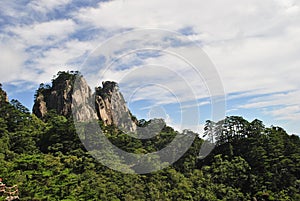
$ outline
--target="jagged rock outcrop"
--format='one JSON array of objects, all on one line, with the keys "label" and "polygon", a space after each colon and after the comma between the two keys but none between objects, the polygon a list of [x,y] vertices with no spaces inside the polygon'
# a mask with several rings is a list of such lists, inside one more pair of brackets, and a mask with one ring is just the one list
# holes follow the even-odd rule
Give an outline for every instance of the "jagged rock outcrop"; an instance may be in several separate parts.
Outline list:
[{"label": "jagged rock outcrop", "polygon": [[32,112],[38,117],[41,118],[45,116],[47,112],[47,108],[43,93],[42,92],[38,92],[38,94],[35,99],[35,101]]},{"label": "jagged rock outcrop", "polygon": [[70,74],[61,72],[57,78],[53,80],[52,85],[52,87],[41,84],[39,89],[37,91],[35,96],[35,102],[33,108],[33,112],[37,117],[41,118],[45,116],[49,110],[54,110],[59,114],[66,116],[71,116],[72,90],[72,82],[74,82],[75,75]]},{"label": "jagged rock outcrop", "polygon": [[92,119],[98,119],[97,113],[96,113],[93,101],[94,101],[93,98],[91,90],[83,77],[79,77],[74,84],[76,85],[72,87],[73,94],[72,92],[72,109],[74,120],[84,122],[84,121],[88,121]]},{"label": "jagged rock outcrop", "polygon": [[9,102],[7,94],[2,88],[2,84],[0,82],[0,107],[1,107],[3,103],[8,102]]},{"label": "jagged rock outcrop", "polygon": [[105,125],[109,125],[113,124],[126,131],[131,131],[131,132],[135,131],[137,126],[136,125],[134,121],[132,121],[132,116],[126,105],[123,95],[119,92],[119,88],[116,82],[106,81],[106,82],[102,82],[103,87],[100,87],[96,88],[95,101],[96,99],[96,109],[98,117],[103,121]]},{"label": "jagged rock outcrop", "polygon": [[[125,100],[119,90],[117,83],[108,81],[102,83],[103,87],[97,87],[96,92],[92,94],[91,90],[82,76],[76,74],[72,74],[64,72],[60,72],[57,78],[52,81],[52,87],[41,85],[37,91],[35,97],[35,102],[33,108],[33,112],[37,117],[42,118],[51,110],[55,110],[59,114],[68,117],[72,116],[72,107],[76,120],[79,121],[84,121],[90,119],[95,119],[97,118],[103,121],[104,125],[114,125],[126,131],[130,131],[132,132],[136,130],[136,124],[131,120],[132,116],[126,105]],[[81,78],[76,79],[76,75]],[[77,86],[74,88],[74,83]],[[74,112],[74,107],[77,111]]]}]

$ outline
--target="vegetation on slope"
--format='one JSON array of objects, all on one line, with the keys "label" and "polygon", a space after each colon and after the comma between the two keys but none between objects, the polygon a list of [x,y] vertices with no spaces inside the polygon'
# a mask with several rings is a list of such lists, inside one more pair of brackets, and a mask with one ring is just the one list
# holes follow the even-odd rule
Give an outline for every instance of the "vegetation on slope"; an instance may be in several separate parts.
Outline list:
[{"label": "vegetation on slope", "polygon": [[[89,155],[82,145],[76,133],[72,120],[49,111],[43,121],[33,115],[17,100],[13,100],[9,103],[4,101],[0,105],[0,175],[7,186],[18,185],[20,200],[156,200],[249,200],[253,199],[260,200],[300,200],[300,138],[295,135],[288,135],[282,128],[276,127],[266,128],[260,120],[249,122],[241,117],[229,117],[219,122],[207,121],[205,134],[216,136],[217,146],[211,154],[204,159],[199,159],[199,152],[203,139],[197,138],[187,153],[178,161],[168,168],[151,174],[140,175],[134,174],[124,174],[110,169],[102,165]],[[109,139],[121,149],[135,153],[145,153],[159,150],[170,142],[179,133],[166,126],[159,135],[149,140],[140,140],[132,138],[112,126],[105,127],[99,122]],[[0,196],[0,201],[6,198]],[[142,125],[148,122],[141,121]]]}]

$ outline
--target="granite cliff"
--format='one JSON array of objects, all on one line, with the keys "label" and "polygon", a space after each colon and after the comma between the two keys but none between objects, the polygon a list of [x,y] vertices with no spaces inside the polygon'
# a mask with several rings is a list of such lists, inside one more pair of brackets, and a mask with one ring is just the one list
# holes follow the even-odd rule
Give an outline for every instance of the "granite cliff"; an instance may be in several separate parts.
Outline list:
[{"label": "granite cliff", "polygon": [[[119,89],[118,84],[110,81],[102,82],[103,87],[96,87],[95,93],[92,92],[85,80],[79,73],[59,72],[56,78],[52,80],[52,86],[41,84],[39,88],[36,92],[34,105],[33,108],[33,112],[37,117],[42,118],[51,110],[55,111],[59,114],[68,117],[72,116],[72,104],[78,106],[81,104],[89,105],[75,114],[77,120],[84,120],[92,118],[97,118],[102,121],[103,121],[104,125],[114,125],[127,131],[136,131],[136,124],[131,120],[132,116]],[[79,87],[74,87],[75,78],[76,80],[76,84],[79,84]],[[90,103],[94,100],[93,104]]]},{"label": "granite cliff", "polygon": [[126,105],[126,103],[123,96],[119,91],[119,89],[117,83],[109,81],[105,81],[107,82],[102,82],[103,87],[100,87],[96,88],[95,96],[96,104],[96,109],[98,117],[103,121],[105,125],[109,125],[113,124],[128,131],[132,132],[136,130],[136,125],[132,120],[132,116],[129,110]]},{"label": "granite cliff", "polygon": [[2,89],[2,85],[0,82],[0,106],[1,108],[2,104],[9,101],[8,98],[7,93]]},{"label": "granite cliff", "polygon": [[67,117],[71,116],[72,90],[72,81],[73,83],[76,75],[63,72],[59,72],[57,78],[52,80],[52,88],[48,85],[41,84],[38,90],[36,91],[34,104],[33,108],[33,112],[37,117],[42,118],[46,115],[48,111],[53,110],[55,110],[58,114],[63,115]]}]

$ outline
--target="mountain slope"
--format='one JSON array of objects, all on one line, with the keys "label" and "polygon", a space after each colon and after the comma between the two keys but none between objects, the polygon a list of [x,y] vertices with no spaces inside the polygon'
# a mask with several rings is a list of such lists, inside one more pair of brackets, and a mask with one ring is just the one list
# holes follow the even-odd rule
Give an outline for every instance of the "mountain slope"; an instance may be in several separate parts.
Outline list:
[{"label": "mountain slope", "polygon": [[[284,201],[289,200],[300,201],[300,141],[299,136],[287,134],[284,129],[277,127],[265,127],[261,121],[257,120],[249,122],[241,117],[232,116],[218,122],[207,121],[205,134],[214,136],[218,142],[216,148],[204,159],[199,159],[199,152],[204,140],[197,138],[184,156],[179,159],[176,163],[165,169],[145,175],[131,174],[126,174],[112,170],[100,163],[89,154],[82,145],[77,135],[72,118],[64,113],[60,113],[48,109],[42,120],[31,114],[16,100],[7,103],[7,94],[0,88],[0,95],[4,101],[0,101],[0,176],[7,187],[18,185],[20,200],[146,200],[255,200],[259,201],[274,200]],[[131,137],[113,125],[104,125],[100,118],[99,124],[108,139],[121,149],[127,152],[143,154],[154,152],[163,148],[171,142],[178,133],[166,125],[159,134],[151,139],[143,140]],[[112,154],[111,159],[116,162],[124,160]],[[57,92],[57,97],[64,97],[63,93]],[[0,194],[0,201],[6,198]],[[54,88],[43,86],[54,91]],[[144,125],[150,122],[142,121]]]}]

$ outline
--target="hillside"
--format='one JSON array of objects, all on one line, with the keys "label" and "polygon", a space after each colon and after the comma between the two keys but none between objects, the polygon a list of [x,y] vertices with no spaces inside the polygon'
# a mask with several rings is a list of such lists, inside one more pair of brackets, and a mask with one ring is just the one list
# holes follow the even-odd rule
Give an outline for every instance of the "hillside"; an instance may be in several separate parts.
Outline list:
[{"label": "hillside", "polygon": [[[188,131],[190,135],[196,136],[192,145],[183,157],[171,166],[157,172],[146,174],[126,174],[112,170],[102,164],[92,157],[82,144],[76,132],[71,111],[71,103],[77,100],[72,95],[74,76],[81,76],[77,73],[60,72],[52,82],[52,86],[41,85],[36,92],[34,108],[32,114],[17,100],[8,101],[6,92],[0,88],[0,176],[7,187],[17,185],[19,193],[20,200],[120,200],[196,200],[251,200],[255,201],[272,200],[300,200],[300,140],[299,136],[287,134],[283,128],[277,127],[265,127],[262,121],[256,119],[250,123],[242,117],[232,116],[218,122],[206,121],[205,135],[214,137],[217,141],[217,147],[204,159],[199,157],[200,148],[204,141],[195,133]],[[136,120],[126,106],[122,95],[118,90],[116,83],[110,82],[103,82],[103,86],[98,87],[94,95],[87,86],[78,93],[88,101],[94,97],[96,110],[96,118],[106,137],[115,145],[121,149],[131,153],[150,153],[160,150],[170,143],[178,135],[184,135],[165,125],[159,135],[149,139],[137,139],[126,134],[117,127],[121,124],[133,131],[137,126],[142,127],[152,122],[144,120]],[[128,125],[122,124],[122,118],[112,118],[111,112],[112,108],[119,108],[119,114],[123,117],[133,119],[134,124]],[[117,106],[111,107],[114,90],[117,94]],[[121,161],[125,159],[113,156],[115,161]],[[93,115],[87,112],[82,119]],[[0,200],[5,200],[6,195],[2,195]]]}]

